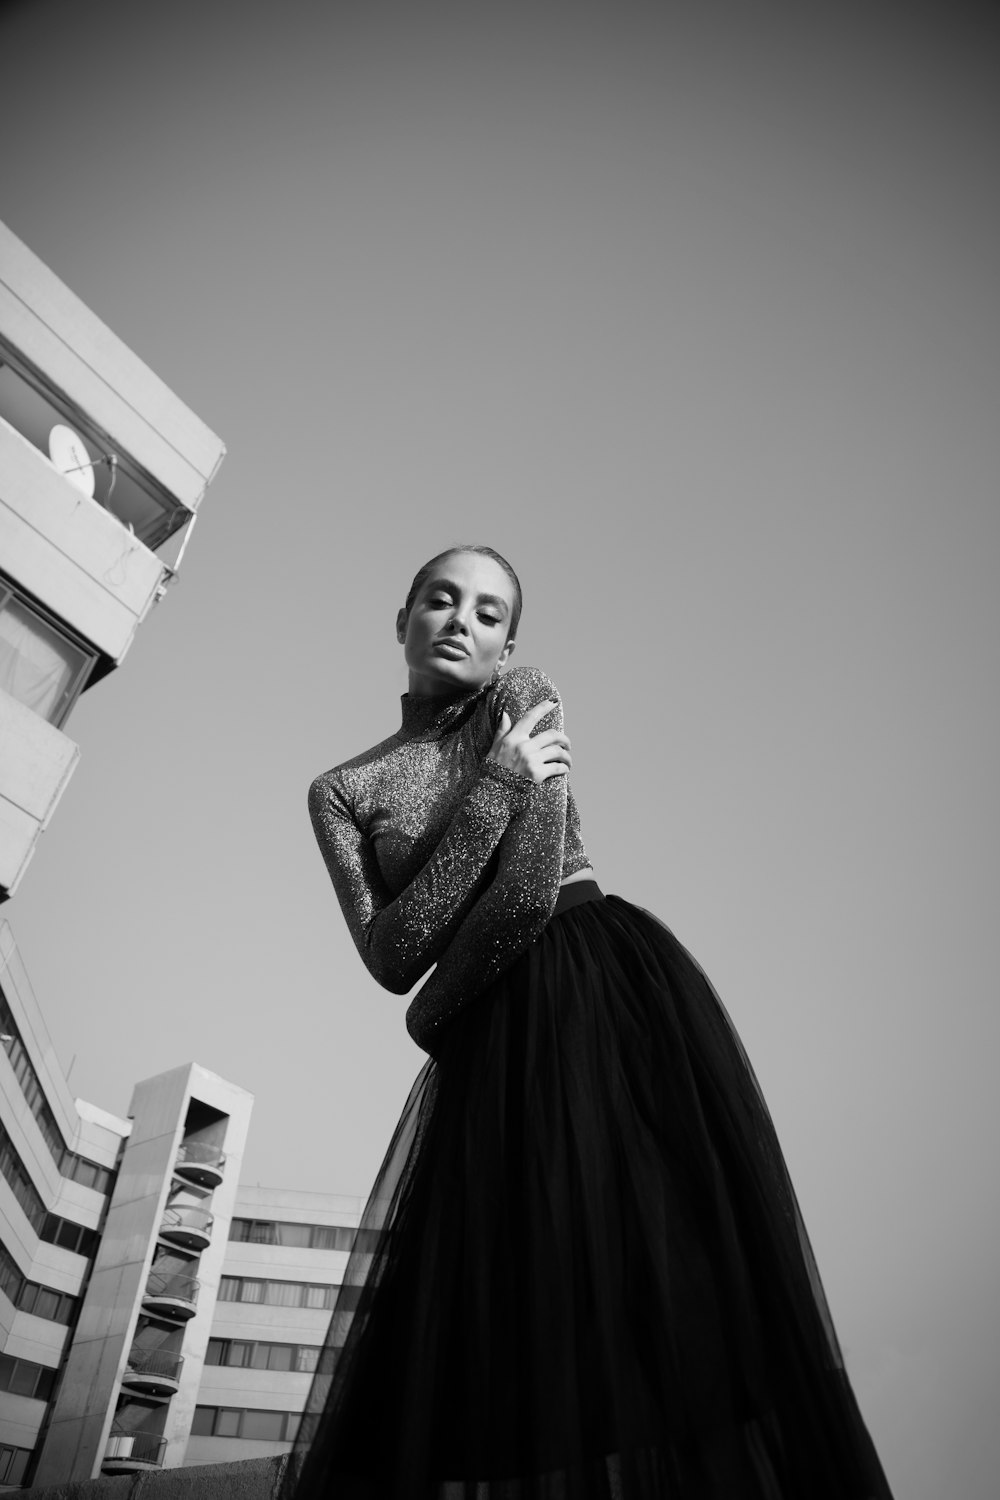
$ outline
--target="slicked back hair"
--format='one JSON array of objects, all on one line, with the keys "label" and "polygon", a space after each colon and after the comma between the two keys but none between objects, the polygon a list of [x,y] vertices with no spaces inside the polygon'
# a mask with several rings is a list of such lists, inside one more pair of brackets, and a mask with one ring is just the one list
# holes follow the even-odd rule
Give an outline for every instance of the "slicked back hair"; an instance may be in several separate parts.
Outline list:
[{"label": "slicked back hair", "polygon": [[511,564],[493,548],[483,545],[456,545],[448,548],[432,558],[420,568],[414,577],[405,601],[405,609],[408,616],[419,590],[437,566],[450,556],[459,553],[472,553],[488,557],[500,565],[508,576],[513,588],[513,607],[506,639],[511,640],[515,638],[522,608],[522,594],[520,582]]}]

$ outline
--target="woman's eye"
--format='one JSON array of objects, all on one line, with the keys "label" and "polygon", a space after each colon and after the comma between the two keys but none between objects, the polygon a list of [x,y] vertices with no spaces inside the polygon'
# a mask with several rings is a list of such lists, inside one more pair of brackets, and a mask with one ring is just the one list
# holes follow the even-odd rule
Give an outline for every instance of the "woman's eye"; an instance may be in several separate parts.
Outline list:
[{"label": "woman's eye", "polygon": [[492,625],[497,625],[501,622],[498,618],[490,616],[486,614],[480,613],[479,618],[485,623]]}]

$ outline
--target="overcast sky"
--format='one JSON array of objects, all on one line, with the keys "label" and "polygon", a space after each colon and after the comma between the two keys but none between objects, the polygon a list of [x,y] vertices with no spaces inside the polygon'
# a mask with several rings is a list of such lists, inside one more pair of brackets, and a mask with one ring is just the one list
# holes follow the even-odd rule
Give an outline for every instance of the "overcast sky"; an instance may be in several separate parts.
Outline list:
[{"label": "overcast sky", "polygon": [[124,1114],[134,1081],[193,1058],[256,1094],[246,1176],[250,1182],[365,1194],[422,1057],[403,1029],[404,1001],[377,989],[350,944],[305,816],[310,778],[394,730],[406,677],[392,626],[414,569],[452,541],[486,541],[510,556],[526,589],[517,661],[545,668],[564,698],[585,838],[603,886],[654,910],[703,962],[741,1032],[775,1117],[861,1403],[899,1500],[988,1500],[996,1484],[1000,1226],[997,1188],[998,506],[998,34],[984,6],[570,3],[33,3],[0,7],[0,217],[225,440],[230,453],[207,497],[178,582],[145,624],[121,670],[83,696],[67,726],[83,757],[19,893],[5,908],[74,1092]]}]

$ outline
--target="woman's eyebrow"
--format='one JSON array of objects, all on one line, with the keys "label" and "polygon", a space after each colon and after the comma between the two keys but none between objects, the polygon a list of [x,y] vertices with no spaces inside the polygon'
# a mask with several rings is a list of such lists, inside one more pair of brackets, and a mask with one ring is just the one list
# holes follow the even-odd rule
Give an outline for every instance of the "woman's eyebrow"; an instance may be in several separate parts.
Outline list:
[{"label": "woman's eyebrow", "polygon": [[[509,614],[509,607],[501,597],[486,593],[482,593],[477,596],[477,603],[489,603],[501,610],[505,614]],[[445,589],[457,595],[461,594],[462,590],[460,585],[448,579],[437,579],[430,587]]]}]

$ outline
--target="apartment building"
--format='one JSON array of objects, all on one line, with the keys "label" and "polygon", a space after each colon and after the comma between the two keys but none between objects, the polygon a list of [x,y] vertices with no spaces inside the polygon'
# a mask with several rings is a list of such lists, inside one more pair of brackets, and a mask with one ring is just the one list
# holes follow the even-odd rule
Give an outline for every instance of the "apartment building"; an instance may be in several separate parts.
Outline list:
[{"label": "apartment building", "polygon": [[224,444],[8,229],[0,223],[0,744],[0,902],[14,893],[78,761],[79,750],[64,728],[78,696],[120,665],[149,609],[166,593],[205,492],[224,455]]},{"label": "apartment building", "polygon": [[[0,1488],[54,1484],[93,1476],[281,1453],[291,1446],[355,1238],[364,1200],[331,1194],[240,1185],[240,1172],[253,1101],[249,1093],[192,1062],[136,1083],[126,1119],[71,1097],[10,930],[0,921]],[[348,1292],[338,1304],[349,1320]]]}]

